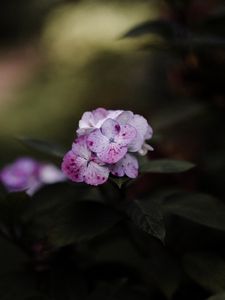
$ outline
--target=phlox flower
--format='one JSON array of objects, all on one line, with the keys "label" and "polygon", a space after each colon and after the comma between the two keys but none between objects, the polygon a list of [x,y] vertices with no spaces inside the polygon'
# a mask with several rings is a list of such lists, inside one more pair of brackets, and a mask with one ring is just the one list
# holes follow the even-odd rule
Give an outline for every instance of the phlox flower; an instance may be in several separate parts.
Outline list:
[{"label": "phlox flower", "polygon": [[73,144],[71,149],[64,157],[62,165],[62,169],[65,175],[74,182],[84,182],[93,185],[98,185],[104,183],[108,178],[110,173],[115,176],[120,177],[127,176],[135,179],[138,175],[139,164],[136,155],[146,155],[148,151],[153,149],[146,141],[152,137],[153,131],[151,127],[143,116],[134,113],[130,111],[118,110],[107,110],[103,108],[98,108],[92,111],[85,112],[82,116],[79,122],[79,127],[76,132],[78,137]]}]

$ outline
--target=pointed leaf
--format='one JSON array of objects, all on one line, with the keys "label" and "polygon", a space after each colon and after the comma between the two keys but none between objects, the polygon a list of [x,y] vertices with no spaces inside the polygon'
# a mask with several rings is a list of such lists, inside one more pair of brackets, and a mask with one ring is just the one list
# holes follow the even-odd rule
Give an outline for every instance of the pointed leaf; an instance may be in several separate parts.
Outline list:
[{"label": "pointed leaf", "polygon": [[36,228],[39,237],[43,236],[47,237],[50,242],[53,246],[58,247],[91,239],[103,233],[112,227],[121,220],[121,214],[113,209],[99,202],[89,201],[83,201],[71,203],[66,206],[62,206],[42,215],[36,215],[33,221],[33,227]]},{"label": "pointed leaf", "polygon": [[194,164],[190,162],[182,160],[162,159],[153,160],[149,160],[145,158],[143,158],[140,163],[140,171],[144,173],[179,173],[187,171],[193,168]]},{"label": "pointed leaf", "polygon": [[172,195],[166,198],[163,203],[163,209],[166,214],[172,214],[180,216],[190,220],[197,223],[213,228],[225,231],[225,207],[224,203],[215,198],[211,196],[206,194],[196,193],[177,193],[179,194]]},{"label": "pointed leaf", "polygon": [[185,30],[184,29],[180,24],[170,21],[166,20],[155,20],[151,21],[148,21],[138,25],[127,32],[123,37],[123,38],[127,38],[127,37],[131,38],[135,37],[139,37],[143,35],[150,34],[157,34],[165,38],[171,39],[172,38],[178,37],[184,35]]},{"label": "pointed leaf", "polygon": [[140,229],[164,242],[165,234],[165,230],[164,225],[163,218],[160,207],[157,203],[151,200],[132,200],[127,203],[125,207],[125,210],[127,214],[131,219]]},{"label": "pointed leaf", "polygon": [[6,225],[13,226],[20,223],[22,221],[22,217],[25,212],[28,208],[30,204],[31,198],[24,192],[14,192],[12,193],[8,193],[4,198],[3,196],[0,200],[0,223],[2,223]]},{"label": "pointed leaf", "polygon": [[64,155],[66,151],[65,152],[63,148],[58,145],[50,142],[32,138],[26,137],[19,137],[18,140],[30,148],[38,151],[58,158],[62,158]]}]

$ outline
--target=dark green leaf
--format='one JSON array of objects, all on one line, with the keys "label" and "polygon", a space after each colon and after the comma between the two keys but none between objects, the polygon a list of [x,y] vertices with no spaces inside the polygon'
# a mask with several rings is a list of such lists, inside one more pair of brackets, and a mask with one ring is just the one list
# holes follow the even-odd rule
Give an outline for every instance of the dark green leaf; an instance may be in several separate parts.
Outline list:
[{"label": "dark green leaf", "polygon": [[169,39],[182,36],[185,32],[184,28],[179,24],[171,21],[163,20],[155,20],[151,21],[148,21],[138,25],[127,32],[123,37],[124,38],[130,37],[129,38],[137,37],[148,34],[157,34],[165,38],[169,38]]},{"label": "dark green leaf", "polygon": [[27,255],[23,252],[23,250],[12,242],[0,236],[0,250],[1,248],[0,255],[0,276],[4,276],[4,274],[21,270],[25,264],[28,260],[28,259]]},{"label": "dark green leaf", "polygon": [[154,256],[149,258],[145,260],[145,264],[147,279],[150,283],[151,279],[154,283],[168,299],[171,299],[178,288],[181,282],[182,277],[182,273],[181,268],[175,259],[167,253],[159,250]]},{"label": "dark green leaf", "polygon": [[91,294],[88,298],[88,300],[120,300],[125,299],[134,300],[141,299],[143,300],[148,299],[142,289],[139,290],[138,288],[133,285],[132,287],[127,284],[127,280],[126,278],[122,278],[115,281],[114,280],[113,284],[106,283],[102,283],[98,284],[97,288]]},{"label": "dark green leaf", "polygon": [[166,198],[163,203],[164,212],[177,215],[185,218],[197,223],[213,228],[221,230],[225,230],[225,206],[222,202],[215,198],[209,195],[197,193],[177,193],[179,194],[172,195]]},{"label": "dark green leaf", "polygon": [[12,299],[21,300],[32,300],[30,299],[37,300],[47,300],[47,298],[42,295],[37,289],[35,279],[32,273],[31,274],[23,272],[16,272],[12,273],[9,273],[2,276],[0,276],[0,299],[3,300],[14,300]]},{"label": "dark green leaf", "polygon": [[0,197],[2,197],[6,196],[7,192],[6,188],[5,188],[1,182],[0,183]]},{"label": "dark green leaf", "polygon": [[62,261],[58,260],[56,265],[52,266],[48,279],[48,292],[51,296],[51,299],[58,300],[82,300],[86,299],[87,292],[87,288],[82,272],[79,271],[76,266],[71,260],[66,257],[64,257]]},{"label": "dark green leaf", "polygon": [[46,234],[51,244],[57,247],[67,245],[73,243],[84,241],[94,238],[94,237],[103,233],[114,225],[121,220],[121,216],[118,212],[111,208],[101,203],[92,201],[88,201],[84,201],[71,203],[63,207],[55,208],[54,211],[47,213],[43,215],[37,215],[34,221],[36,229],[42,231],[42,234]]},{"label": "dark green leaf", "polygon": [[18,137],[19,141],[30,148],[38,151],[42,153],[50,155],[58,158],[62,158],[64,155],[66,151],[61,147],[58,145],[50,142],[32,138],[24,137]]},{"label": "dark green leaf", "polygon": [[4,224],[9,226],[18,224],[22,221],[22,217],[25,212],[28,208],[30,204],[31,198],[24,192],[17,192],[13,193],[9,193],[4,197],[1,198],[0,203],[0,223]]},{"label": "dark green leaf", "polygon": [[225,300],[225,292],[217,294],[216,294],[206,299],[209,300]]},{"label": "dark green leaf", "polygon": [[165,229],[160,207],[155,201],[149,200],[132,200],[127,203],[125,207],[125,210],[127,214],[136,225],[144,231],[153,236],[164,242],[165,234]]},{"label": "dark green leaf", "polygon": [[215,35],[199,35],[193,34],[192,36],[178,40],[171,44],[171,46],[178,48],[193,47],[199,49],[206,47],[224,47],[225,45],[225,40],[223,37]]},{"label": "dark green leaf", "polygon": [[200,285],[206,289],[212,292],[222,292],[225,288],[225,262],[222,258],[211,253],[190,253],[185,255],[183,259],[183,263],[185,270],[190,277]]},{"label": "dark green leaf", "polygon": [[54,211],[58,209],[62,209],[69,205],[70,203],[74,203],[75,201],[79,201],[83,198],[86,193],[90,191],[89,188],[82,185],[76,184],[71,184],[68,182],[61,182],[63,183],[58,183],[45,186],[35,193],[31,200],[29,209],[23,217],[24,220],[26,221],[33,220],[31,219],[42,214],[47,214],[51,215]]},{"label": "dark green leaf", "polygon": [[193,168],[194,164],[187,161],[181,160],[164,159],[150,160],[143,158],[140,163],[140,171],[144,173],[178,173],[187,171]]},{"label": "dark green leaf", "polygon": [[[224,34],[212,33],[202,33],[198,34],[191,32],[180,24],[170,20],[154,20],[152,21],[148,21],[138,25],[126,33],[122,38],[134,38],[150,34],[154,34],[164,38],[164,42],[159,43],[157,40],[153,41],[144,46],[145,49],[159,49],[163,50],[176,49],[178,50],[190,48],[205,49],[205,47],[225,47],[225,43]],[[220,27],[224,27],[221,24]],[[210,29],[213,27],[211,25]]]}]

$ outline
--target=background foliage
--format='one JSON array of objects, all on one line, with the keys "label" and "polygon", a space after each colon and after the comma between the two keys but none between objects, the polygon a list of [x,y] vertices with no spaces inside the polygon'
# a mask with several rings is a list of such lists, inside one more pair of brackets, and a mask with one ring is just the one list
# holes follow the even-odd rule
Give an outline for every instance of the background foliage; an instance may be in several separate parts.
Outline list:
[{"label": "background foliage", "polygon": [[225,206],[224,202],[225,140],[224,110],[225,106],[224,82],[225,78],[225,10],[223,2],[218,0],[114,1],[61,0],[35,1],[10,1],[1,3],[0,34],[1,47],[0,58],[0,114],[1,166],[22,155],[28,155],[60,165],[63,154],[70,148],[78,121],[83,112],[100,106],[115,109],[126,109],[142,114],[148,119],[154,130],[152,144],[155,150],[141,163],[141,175],[134,181],[112,180],[99,188],[66,182],[44,187],[31,198],[24,193],[8,193],[0,187],[0,299],[5,300],[72,300],[169,299],[218,300],[225,299]]}]

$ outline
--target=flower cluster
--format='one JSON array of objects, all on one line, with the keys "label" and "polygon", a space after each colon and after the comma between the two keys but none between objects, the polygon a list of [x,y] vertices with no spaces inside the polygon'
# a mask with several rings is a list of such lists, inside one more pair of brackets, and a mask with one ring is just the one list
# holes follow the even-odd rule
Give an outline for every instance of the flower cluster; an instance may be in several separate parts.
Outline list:
[{"label": "flower cluster", "polygon": [[134,114],[130,111],[114,110],[108,110],[99,108],[91,112],[85,112],[79,122],[79,127],[77,131],[77,137],[73,143],[72,148],[64,157],[62,165],[62,169],[65,175],[74,182],[84,182],[91,185],[99,185],[104,183],[108,178],[110,173],[117,177],[127,176],[131,178],[136,178],[138,174],[138,161],[134,154],[144,155],[153,148],[145,142],[152,137],[152,129],[145,118],[138,114]]},{"label": "flower cluster", "polygon": [[13,162],[13,163],[6,166],[0,171],[0,180],[1,182],[9,192],[26,191],[28,195],[32,195],[39,189],[44,185],[64,181],[66,178],[64,174],[55,166],[51,164],[43,163],[37,161],[29,157],[22,157]]}]

